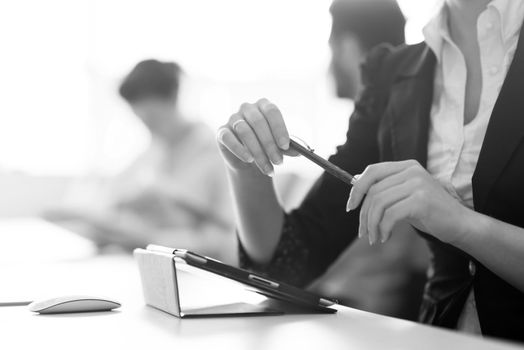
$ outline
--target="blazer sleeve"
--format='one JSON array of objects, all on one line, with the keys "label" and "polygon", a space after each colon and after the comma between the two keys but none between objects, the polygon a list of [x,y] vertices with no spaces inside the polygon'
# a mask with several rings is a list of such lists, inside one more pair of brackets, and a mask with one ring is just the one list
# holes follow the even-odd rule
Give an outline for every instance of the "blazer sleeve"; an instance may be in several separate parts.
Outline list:
[{"label": "blazer sleeve", "polygon": [[[347,246],[351,243],[358,233],[359,217],[359,209],[348,213],[345,209],[350,187],[325,172],[316,182],[298,208],[286,214],[281,238],[270,263],[262,266],[253,263],[240,244],[240,263],[242,267],[258,271],[271,277],[298,286],[304,286],[323,273]],[[346,142],[337,148],[336,153],[330,157],[329,161],[352,174],[360,174],[367,165],[379,162],[379,151],[377,135],[378,127],[385,106],[388,89],[381,76],[385,59],[391,51],[391,46],[379,46],[371,52],[361,68],[363,88],[355,104],[355,110],[350,118]]]}]

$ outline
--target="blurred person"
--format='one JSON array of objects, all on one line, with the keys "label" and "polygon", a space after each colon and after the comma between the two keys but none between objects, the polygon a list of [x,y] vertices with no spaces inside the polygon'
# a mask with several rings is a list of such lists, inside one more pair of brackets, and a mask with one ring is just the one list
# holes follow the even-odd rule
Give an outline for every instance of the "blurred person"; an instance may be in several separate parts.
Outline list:
[{"label": "blurred person", "polygon": [[[367,311],[413,320],[417,319],[425,277],[425,270],[427,266],[428,253],[423,241],[415,234],[407,232],[392,238],[389,244],[371,246],[362,240],[357,240],[350,245],[324,275],[314,282],[310,288],[320,294],[337,298],[346,305]],[[329,42],[332,54],[330,67],[334,80],[338,97],[354,100],[361,87],[360,66],[372,48],[383,43],[397,46],[404,43],[404,34],[405,20],[396,0],[335,0],[330,9],[332,17],[332,26]]]},{"label": "blurred person", "polygon": [[225,171],[212,131],[202,123],[190,121],[180,114],[177,104],[181,68],[175,63],[146,60],[137,64],[122,82],[119,91],[122,98],[128,103],[136,117],[143,123],[151,135],[150,145],[131,165],[118,175],[110,179],[90,196],[92,200],[79,200],[68,207],[48,211],[45,216],[54,221],[75,226],[76,231],[88,236],[101,246],[116,244],[128,249],[153,243],[189,249],[231,262],[235,245],[232,223],[232,209]]},{"label": "blurred person", "polygon": [[360,66],[371,49],[379,44],[386,43],[396,46],[403,44],[405,40],[404,30],[406,21],[398,5],[396,0],[334,0],[330,8],[332,23],[329,41],[331,52],[330,70],[335,81],[336,92],[338,97],[343,98],[354,99],[361,87]]},{"label": "blurred person", "polygon": [[284,156],[298,156],[290,147],[289,132],[280,108],[263,97],[254,103],[244,103],[218,130],[217,137],[230,177],[238,218],[239,250],[243,266],[298,286],[306,286],[325,271],[357,237],[372,245],[387,244],[391,237],[412,230],[424,238],[431,254],[419,317],[419,322],[477,335],[524,342],[524,218],[522,214],[524,163],[524,101],[521,96],[524,86],[524,2],[508,0],[445,0],[435,15],[424,28],[424,41],[414,45],[389,46],[381,45],[371,51],[362,67],[362,89],[349,122],[346,141],[329,160],[356,177],[351,188],[326,172],[322,175],[297,209],[287,212],[282,209],[273,187],[274,166],[282,164]]}]

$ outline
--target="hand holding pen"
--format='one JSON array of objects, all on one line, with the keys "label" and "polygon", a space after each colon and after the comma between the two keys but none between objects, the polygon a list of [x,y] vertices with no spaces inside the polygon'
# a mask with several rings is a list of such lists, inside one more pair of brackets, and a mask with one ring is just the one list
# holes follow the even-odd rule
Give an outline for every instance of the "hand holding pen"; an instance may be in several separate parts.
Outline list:
[{"label": "hand holding pen", "polygon": [[254,164],[264,175],[273,176],[273,166],[281,164],[283,160],[283,155],[296,156],[300,154],[320,166],[327,172],[349,185],[353,185],[354,177],[330,162],[318,156],[308,146],[304,147],[291,139],[280,110],[272,103],[265,99],[261,99],[253,104],[246,103],[241,106],[239,111],[231,116],[227,124],[219,128],[218,139],[221,150],[227,162],[230,167],[240,169]]},{"label": "hand holding pen", "polygon": [[255,103],[251,104],[247,103],[242,104],[238,112],[233,114],[227,123],[219,129],[217,136],[220,148],[228,165],[234,169],[242,169],[255,166],[265,175],[272,176],[274,172],[273,167],[282,163],[284,155],[297,156],[297,152],[290,150],[290,137],[281,112],[274,104],[265,99],[261,99]]}]

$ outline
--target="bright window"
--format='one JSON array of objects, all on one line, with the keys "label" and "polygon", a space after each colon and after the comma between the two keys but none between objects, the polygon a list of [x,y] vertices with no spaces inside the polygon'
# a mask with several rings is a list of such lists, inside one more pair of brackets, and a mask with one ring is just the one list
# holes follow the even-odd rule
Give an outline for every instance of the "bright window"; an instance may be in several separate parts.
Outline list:
[{"label": "bright window", "polygon": [[[334,98],[327,72],[329,49],[327,44],[330,22],[328,10],[331,1],[275,0],[75,0],[20,0],[0,3],[0,21],[2,61],[0,65],[0,167],[38,174],[75,175],[115,172],[132,159],[147,143],[147,135],[115,92],[120,79],[139,59],[152,58],[176,60],[183,66],[187,74],[182,102],[184,111],[190,116],[204,120],[214,128],[223,123],[241,102],[264,96],[276,101],[285,114],[292,132],[304,138],[326,155],[343,139],[350,105]],[[432,2],[401,0],[402,9],[410,16],[427,11]],[[420,20],[408,23],[408,40],[420,40]]]}]

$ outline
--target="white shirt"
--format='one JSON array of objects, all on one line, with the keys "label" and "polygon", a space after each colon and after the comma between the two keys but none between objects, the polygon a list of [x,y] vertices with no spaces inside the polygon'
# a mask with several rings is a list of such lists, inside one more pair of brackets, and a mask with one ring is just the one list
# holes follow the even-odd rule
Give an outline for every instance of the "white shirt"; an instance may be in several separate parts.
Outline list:
[{"label": "white shirt", "polygon": [[204,123],[190,123],[183,135],[169,145],[154,138],[147,150],[132,163],[128,168],[115,178],[111,182],[105,189],[109,209],[124,213],[130,211],[134,216],[137,210],[132,205],[129,209],[123,203],[134,204],[143,200],[147,202],[153,197],[157,205],[151,205],[148,211],[143,207],[138,210],[140,218],[148,222],[148,227],[168,228],[172,231],[181,228],[198,231],[204,225],[208,224],[216,227],[217,231],[225,230],[230,232],[234,222],[227,181],[222,159],[217,148],[213,133]]},{"label": "white shirt", "polygon": [[[464,107],[467,72],[465,61],[461,52],[451,39],[448,27],[448,8],[444,5],[438,13],[425,27],[423,33],[427,44],[438,58],[435,74],[433,102],[431,110],[429,135],[427,169],[456,198],[468,207],[473,208],[472,178],[493,109],[516,49],[520,30],[524,17],[524,0],[492,0],[477,19],[478,42],[480,49],[482,77],[482,86],[480,103],[478,112],[474,119],[464,125]],[[470,293],[457,328],[474,333],[481,333],[473,293]]]},{"label": "white shirt", "polygon": [[[114,229],[129,235],[130,228],[139,235],[141,240],[169,246],[180,244],[180,237],[177,233],[189,232],[195,235],[195,243],[202,239],[199,235],[209,231],[223,237],[226,243],[234,234],[234,218],[223,161],[219,153],[213,132],[202,123],[193,123],[186,128],[185,133],[171,144],[166,143],[154,138],[145,152],[120,174],[94,186],[74,188],[64,207],[85,213],[103,220]],[[214,255],[222,260],[226,257]]]}]

